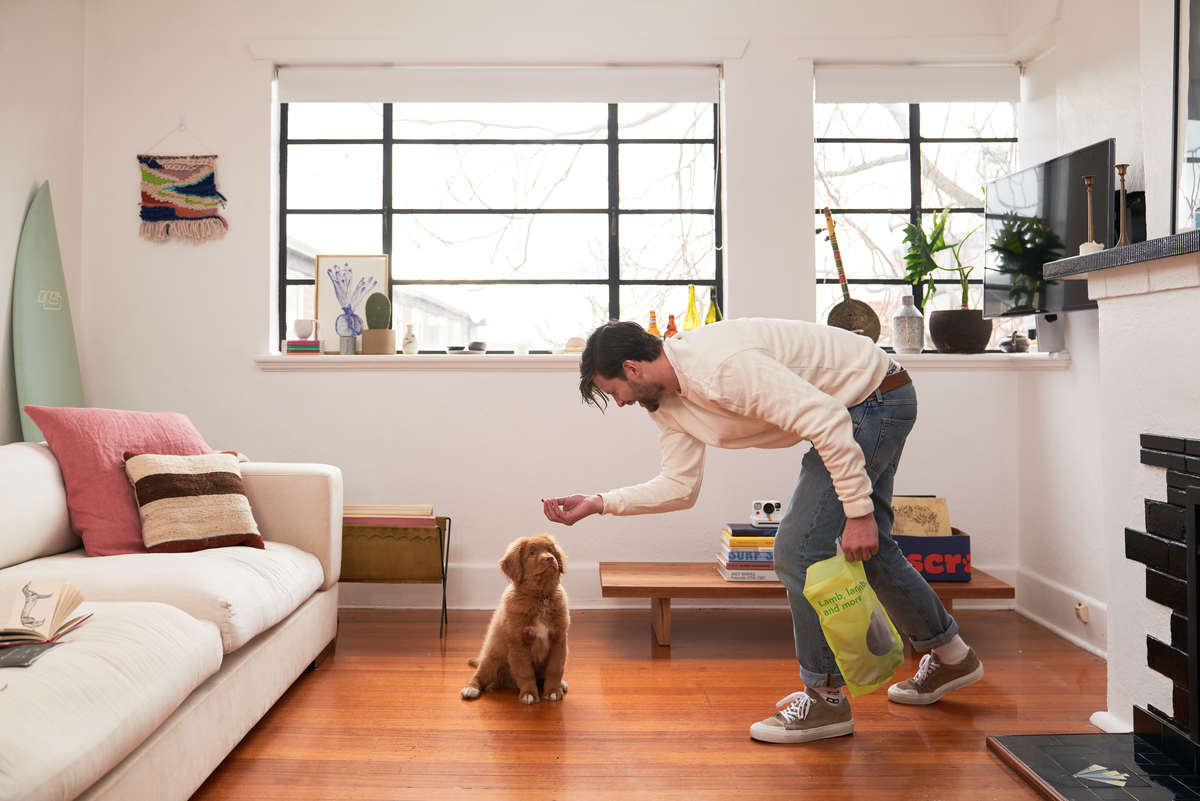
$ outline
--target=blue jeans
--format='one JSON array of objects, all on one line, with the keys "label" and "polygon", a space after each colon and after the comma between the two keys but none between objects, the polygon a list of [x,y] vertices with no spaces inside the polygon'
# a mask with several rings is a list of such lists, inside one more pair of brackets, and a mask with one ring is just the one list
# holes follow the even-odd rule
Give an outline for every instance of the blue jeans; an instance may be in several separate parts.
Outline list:
[{"label": "blue jeans", "polygon": [[[916,391],[911,383],[884,394],[876,394],[848,410],[853,423],[856,443],[863,449],[867,471],[872,484],[872,498],[879,535],[879,552],[863,563],[867,578],[901,635],[908,637],[915,650],[926,651],[951,641],[959,631],[956,623],[923,577],[909,563],[890,535],[893,523],[891,504],[895,474],[906,439],[917,419]],[[805,455],[798,484],[775,537],[774,556],[776,571],[787,590],[793,621],[796,653],[804,683],[811,687],[844,685],[843,680],[820,626],[819,619],[803,593],[807,567],[836,553],[835,541],[842,533],[846,518],[828,472],[815,448]]]}]

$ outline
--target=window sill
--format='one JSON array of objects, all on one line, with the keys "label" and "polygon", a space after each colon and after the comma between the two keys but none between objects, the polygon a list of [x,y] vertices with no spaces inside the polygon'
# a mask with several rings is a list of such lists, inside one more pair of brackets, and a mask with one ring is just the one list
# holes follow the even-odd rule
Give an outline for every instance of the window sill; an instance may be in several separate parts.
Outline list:
[{"label": "window sill", "polygon": [[[579,353],[517,355],[509,354],[453,355],[445,354],[393,355],[264,355],[255,358],[255,363],[263,372],[301,372],[324,371],[359,372],[390,371],[440,372],[574,372],[578,370]],[[1071,366],[1070,354],[1020,353],[945,354],[931,353],[893,355],[898,362],[915,370],[1065,370]]]}]

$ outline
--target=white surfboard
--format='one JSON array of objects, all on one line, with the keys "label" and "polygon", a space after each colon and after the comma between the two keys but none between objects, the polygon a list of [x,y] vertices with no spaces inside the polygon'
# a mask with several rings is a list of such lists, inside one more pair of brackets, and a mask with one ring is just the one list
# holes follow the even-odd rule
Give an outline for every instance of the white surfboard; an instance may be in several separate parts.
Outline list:
[{"label": "white surfboard", "polygon": [[22,408],[26,405],[55,406],[84,406],[77,350],[51,201],[49,183],[45,182],[37,191],[24,220],[17,251],[13,284],[12,315],[12,344],[17,396],[24,441],[42,441],[44,436]]}]

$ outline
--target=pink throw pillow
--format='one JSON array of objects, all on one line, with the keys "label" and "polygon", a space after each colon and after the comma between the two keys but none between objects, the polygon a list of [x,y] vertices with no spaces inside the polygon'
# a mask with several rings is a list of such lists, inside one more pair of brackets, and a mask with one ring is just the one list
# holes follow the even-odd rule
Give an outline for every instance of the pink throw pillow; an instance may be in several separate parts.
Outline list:
[{"label": "pink throw pillow", "polygon": [[40,429],[58,462],[63,476],[72,528],[82,539],[88,556],[96,556],[146,552],[135,496],[126,476],[124,456],[129,451],[177,455],[210,453],[211,449],[187,417],[178,413],[158,413],[89,408],[24,406],[24,410]]}]

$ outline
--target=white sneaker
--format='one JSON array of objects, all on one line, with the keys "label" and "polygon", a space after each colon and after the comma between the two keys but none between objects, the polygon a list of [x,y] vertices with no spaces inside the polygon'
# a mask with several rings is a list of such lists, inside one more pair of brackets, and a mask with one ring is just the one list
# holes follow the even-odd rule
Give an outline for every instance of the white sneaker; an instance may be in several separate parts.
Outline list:
[{"label": "white sneaker", "polygon": [[788,695],[777,703],[777,708],[785,707],[771,717],[753,724],[750,728],[750,736],[756,740],[775,743],[798,743],[852,734],[854,726],[848,699],[844,697],[829,701],[808,689]]},{"label": "white sneaker", "polygon": [[920,661],[917,673],[912,678],[890,686],[888,690],[888,699],[893,702],[911,705],[926,705],[934,703],[951,691],[970,685],[982,679],[984,672],[983,664],[972,649],[968,649],[967,655],[958,663],[950,665],[942,663],[934,653],[925,654]]}]

